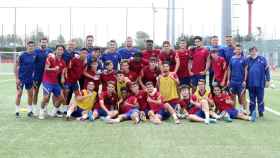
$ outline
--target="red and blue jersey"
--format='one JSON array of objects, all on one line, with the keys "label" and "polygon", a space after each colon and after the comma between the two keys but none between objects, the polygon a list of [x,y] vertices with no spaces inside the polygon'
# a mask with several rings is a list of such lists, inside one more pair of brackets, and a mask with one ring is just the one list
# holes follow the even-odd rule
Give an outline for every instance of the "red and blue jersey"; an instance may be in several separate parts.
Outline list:
[{"label": "red and blue jersey", "polygon": [[25,82],[31,82],[33,81],[33,77],[35,65],[35,55],[32,51],[32,53],[28,52],[22,52],[19,57],[19,67],[18,76],[20,80],[20,81]]},{"label": "red and blue jersey", "polygon": [[56,84],[58,83],[58,79],[59,73],[60,75],[62,71],[66,66],[66,65],[63,59],[61,58],[54,57],[53,58],[54,54],[49,54],[46,60],[46,65],[49,65],[50,68],[54,68],[58,66],[59,68],[59,70],[57,71],[53,71],[45,70],[44,73],[43,78],[43,82],[51,84]]},{"label": "red and blue jersey", "polygon": [[124,48],[120,48],[117,52],[119,55],[121,59],[121,60],[126,59],[131,59],[135,53],[139,52],[141,51],[137,48],[130,48],[132,49]]},{"label": "red and blue jersey", "polygon": [[44,49],[38,48],[37,47],[34,51],[35,57],[36,55],[35,61],[34,78],[35,81],[42,81],[42,79],[44,71],[46,59],[49,53],[54,51],[50,48],[47,48],[43,50]]},{"label": "red and blue jersey", "polygon": [[265,83],[266,81],[270,81],[270,76],[269,67],[265,58],[261,56],[257,56],[255,59],[251,58],[252,57],[247,58],[246,62],[248,66],[248,71],[247,86],[250,87],[259,87],[263,88],[265,87]]},{"label": "red and blue jersey", "polygon": [[245,73],[246,62],[245,58],[241,56],[242,57],[233,56],[230,61],[229,66],[230,72],[231,70],[230,77],[230,83],[240,84],[244,81]]}]

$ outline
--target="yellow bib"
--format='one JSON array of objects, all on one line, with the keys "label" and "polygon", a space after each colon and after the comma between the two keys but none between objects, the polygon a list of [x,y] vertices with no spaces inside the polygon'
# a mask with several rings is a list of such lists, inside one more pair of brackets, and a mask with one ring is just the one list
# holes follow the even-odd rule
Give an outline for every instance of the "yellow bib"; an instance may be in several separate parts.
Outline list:
[{"label": "yellow bib", "polygon": [[117,90],[118,98],[122,98],[121,89],[124,87],[126,87],[126,83],[124,82],[119,82],[118,80],[117,85]]},{"label": "yellow bib", "polygon": [[88,90],[82,90],[83,96],[86,96],[86,98],[80,101],[77,101],[76,99],[77,106],[84,110],[90,110],[92,109],[94,104],[96,100],[97,93],[94,91],[92,95],[89,95],[87,91]]},{"label": "yellow bib", "polygon": [[210,91],[206,89],[206,90],[203,96],[200,95],[198,88],[197,89],[194,94],[196,96],[197,100],[197,101],[201,101],[203,98],[207,98],[209,96],[210,92]]},{"label": "yellow bib", "polygon": [[166,77],[162,76],[161,78],[160,76],[159,82],[159,86],[160,94],[164,97],[164,101],[168,101],[179,98],[177,91],[177,86],[176,81],[172,79],[172,78],[168,76]]}]

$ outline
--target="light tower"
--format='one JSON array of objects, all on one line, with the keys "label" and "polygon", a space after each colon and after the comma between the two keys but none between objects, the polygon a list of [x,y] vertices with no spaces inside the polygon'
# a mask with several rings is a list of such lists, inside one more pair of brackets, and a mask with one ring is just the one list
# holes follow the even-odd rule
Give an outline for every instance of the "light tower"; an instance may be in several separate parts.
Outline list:
[{"label": "light tower", "polygon": [[248,34],[249,36],[252,35],[252,7],[254,0],[247,0],[248,6]]},{"label": "light tower", "polygon": [[[231,7],[231,0],[223,0],[222,3],[222,34],[221,32],[222,38],[227,35],[231,35],[232,33],[232,24]],[[223,41],[224,43],[224,40]]]}]

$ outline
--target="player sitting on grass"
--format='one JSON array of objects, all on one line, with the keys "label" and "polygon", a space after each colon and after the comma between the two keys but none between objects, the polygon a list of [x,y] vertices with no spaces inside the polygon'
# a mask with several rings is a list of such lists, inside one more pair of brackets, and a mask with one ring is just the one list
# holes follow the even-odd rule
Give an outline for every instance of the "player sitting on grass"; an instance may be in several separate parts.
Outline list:
[{"label": "player sitting on grass", "polygon": [[89,112],[89,120],[92,121],[100,117],[107,118],[114,118],[118,115],[118,111],[116,110],[117,100],[117,95],[115,89],[115,83],[111,81],[108,81],[107,84],[107,90],[102,92],[101,93],[99,96],[99,103],[96,104],[94,108],[93,112]]},{"label": "player sitting on grass", "polygon": [[[210,103],[212,103],[210,99],[209,100],[210,95],[210,91],[206,90],[205,85],[205,80],[202,79],[198,81],[198,87],[196,91],[193,95],[190,102],[191,104],[188,112],[189,114],[188,119],[192,121],[200,122],[204,122],[207,124],[212,123],[216,123],[216,118],[220,118],[219,117],[213,110],[210,110]],[[214,119],[210,118],[211,115]],[[192,114],[194,115],[191,115]]]},{"label": "player sitting on grass", "polygon": [[231,119],[240,119],[255,122],[256,120],[256,113],[250,117],[242,112],[238,111],[233,105],[234,105],[234,103],[230,96],[226,93],[222,93],[221,90],[221,89],[218,85],[214,85],[213,90],[214,94],[213,99],[218,110],[218,111],[222,112],[220,114],[220,116],[227,119],[225,120],[230,122]]},{"label": "player sitting on grass", "polygon": [[170,105],[166,106],[164,105],[163,98],[154,86],[152,82],[146,82],[146,86],[148,94],[147,101],[149,105],[150,109],[150,110],[148,113],[149,118],[151,122],[157,124],[161,124],[163,119],[164,121],[170,117],[170,113],[172,113],[172,117],[174,118],[176,124],[180,123],[179,119],[177,117],[175,112],[171,106]]},{"label": "player sitting on grass", "polygon": [[134,95],[130,95],[129,97],[128,91],[126,87],[122,87],[124,88],[121,88],[122,98],[119,100],[118,105],[120,113],[116,119],[106,119],[106,122],[109,123],[118,123],[125,120],[131,120],[136,124],[138,124],[140,120],[139,115],[139,105],[137,99]]},{"label": "player sitting on grass", "polygon": [[75,101],[71,103],[70,102],[69,108],[67,112],[66,119],[68,120],[72,117],[70,116],[77,118],[77,120],[86,120],[88,117],[88,112],[90,112],[93,108],[94,105],[96,101],[97,92],[93,91],[95,87],[94,82],[88,82],[87,89],[82,90],[80,93],[80,95],[75,96]]}]

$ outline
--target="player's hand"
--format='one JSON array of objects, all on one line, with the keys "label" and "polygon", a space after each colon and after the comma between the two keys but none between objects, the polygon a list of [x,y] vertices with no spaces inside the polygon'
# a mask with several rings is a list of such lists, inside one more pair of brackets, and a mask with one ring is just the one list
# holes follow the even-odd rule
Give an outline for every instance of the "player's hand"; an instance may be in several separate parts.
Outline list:
[{"label": "player's hand", "polygon": [[228,88],[230,86],[230,82],[228,80],[227,85]]},{"label": "player's hand", "polygon": [[153,101],[152,100],[150,97],[149,97],[147,97],[147,101],[148,103]]},{"label": "player's hand", "polygon": [[114,113],[111,111],[109,111],[108,114],[111,118],[114,117]]},{"label": "player's hand", "polygon": [[227,99],[224,101],[228,104],[231,104],[232,103],[231,99]]},{"label": "player's hand", "polygon": [[21,83],[19,79],[17,77],[16,81],[16,85],[19,85]]},{"label": "player's hand", "polygon": [[201,75],[205,75],[207,73],[205,71],[201,71],[200,74]]},{"label": "player's hand", "polygon": [[189,72],[189,75],[192,76],[195,74],[193,72]]},{"label": "player's hand", "polygon": [[65,81],[64,77],[61,78],[61,82],[64,86]]},{"label": "player's hand", "polygon": [[55,71],[59,71],[59,66],[56,66],[55,69]]},{"label": "player's hand", "polygon": [[246,87],[246,82],[244,80],[242,83],[243,88],[244,87]]},{"label": "player's hand", "polygon": [[222,87],[225,86],[225,81],[222,81],[221,84]]},{"label": "player's hand", "polygon": [[265,84],[265,88],[271,87],[270,86],[270,81],[266,81]]}]

